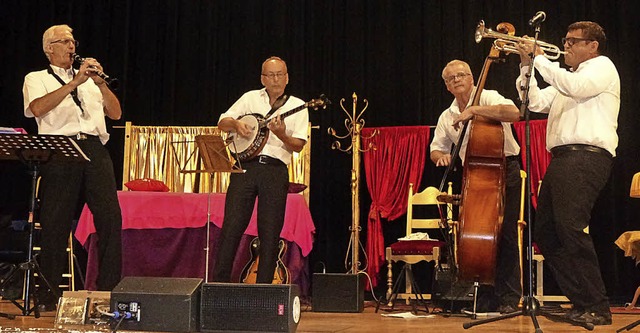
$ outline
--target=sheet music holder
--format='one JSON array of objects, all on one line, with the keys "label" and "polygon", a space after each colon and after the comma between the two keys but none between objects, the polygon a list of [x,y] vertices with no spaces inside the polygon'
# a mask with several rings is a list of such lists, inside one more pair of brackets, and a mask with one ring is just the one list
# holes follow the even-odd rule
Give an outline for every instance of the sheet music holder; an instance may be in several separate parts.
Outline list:
[{"label": "sheet music holder", "polygon": [[64,161],[73,162],[90,161],[89,159],[74,141],[69,137],[61,135],[41,135],[19,134],[0,134],[0,160],[19,160],[27,164],[32,163],[40,164],[52,161]]},{"label": "sheet music holder", "polygon": [[[35,285],[33,273],[36,272],[49,289],[53,289],[45,276],[41,273],[38,263],[33,257],[33,243],[35,207],[38,177],[39,177],[39,165],[51,162],[84,162],[90,160],[70,137],[59,135],[0,134],[0,160],[19,160],[29,167],[29,172],[32,177],[28,218],[29,230],[29,237],[26,262],[21,263],[12,270],[0,285],[0,289],[4,288],[21,271],[25,271],[25,287],[22,306],[15,300],[9,300],[22,311],[22,315],[29,315],[32,311],[38,319],[40,315],[38,309],[38,299],[33,297],[33,306],[31,306],[31,299],[34,295]],[[13,315],[0,313],[0,317],[15,318]]]},{"label": "sheet music holder", "polygon": [[[236,164],[229,151],[221,135],[217,135],[197,135],[194,139],[202,160],[204,169],[196,170],[187,170],[181,168],[180,173],[220,173],[224,172],[237,173],[241,173],[245,171],[240,166]],[[189,160],[194,156],[196,151],[194,150],[187,160],[184,166],[188,165]]]}]

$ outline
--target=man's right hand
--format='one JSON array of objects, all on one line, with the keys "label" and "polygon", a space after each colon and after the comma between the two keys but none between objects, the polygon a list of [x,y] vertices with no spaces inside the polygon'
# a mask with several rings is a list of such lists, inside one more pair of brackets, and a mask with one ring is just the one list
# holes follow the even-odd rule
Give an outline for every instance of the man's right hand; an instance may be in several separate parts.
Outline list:
[{"label": "man's right hand", "polygon": [[437,165],[435,166],[446,166],[450,165],[452,157],[451,154],[444,154],[438,158],[435,164]]},{"label": "man's right hand", "polygon": [[239,120],[235,120],[235,124],[234,125],[236,133],[244,137],[250,137],[253,132],[253,129],[248,124],[243,122]]}]

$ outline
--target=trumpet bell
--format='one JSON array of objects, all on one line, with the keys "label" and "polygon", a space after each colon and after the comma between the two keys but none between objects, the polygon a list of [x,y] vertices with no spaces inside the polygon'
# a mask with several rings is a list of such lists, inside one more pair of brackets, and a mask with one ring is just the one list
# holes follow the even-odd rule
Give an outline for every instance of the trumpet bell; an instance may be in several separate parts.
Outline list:
[{"label": "trumpet bell", "polygon": [[485,24],[483,20],[481,20],[478,25],[475,31],[474,38],[474,39],[476,43],[480,43],[483,38],[483,34],[485,33],[486,27],[485,29]]}]

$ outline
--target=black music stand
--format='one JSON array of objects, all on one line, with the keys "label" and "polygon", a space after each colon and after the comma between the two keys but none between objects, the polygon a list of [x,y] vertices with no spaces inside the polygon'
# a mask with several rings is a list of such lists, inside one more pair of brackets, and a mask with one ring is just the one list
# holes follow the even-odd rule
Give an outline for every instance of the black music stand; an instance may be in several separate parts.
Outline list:
[{"label": "black music stand", "polygon": [[[195,138],[197,149],[192,152],[185,163],[185,167],[198,150],[204,169],[191,170],[187,170],[181,167],[180,170],[181,173],[208,173],[213,181],[214,174],[225,173],[244,173],[245,171],[233,159],[226,144],[221,135],[215,134],[209,135],[197,135]],[[207,202],[206,240],[205,253],[205,283],[209,282],[208,278],[210,253],[210,220],[211,212],[210,207],[211,203],[210,199],[211,191],[209,188]]]},{"label": "black music stand", "polygon": [[[26,261],[17,265],[0,285],[0,289],[5,288],[21,270],[25,272],[25,287],[22,306],[15,300],[9,300],[22,311],[22,315],[26,316],[33,312],[36,318],[39,318],[38,300],[35,294],[35,283],[33,274],[36,273],[49,288],[53,289],[46,277],[41,273],[40,268],[33,254],[33,239],[34,235],[37,187],[40,165],[50,162],[79,162],[90,161],[72,139],[66,136],[58,135],[0,134],[0,160],[19,160],[28,166],[31,177],[31,187],[28,218],[29,230],[29,237]],[[0,314],[0,316],[14,319],[15,315],[5,314]],[[33,298],[33,306],[31,306],[31,298]]]}]

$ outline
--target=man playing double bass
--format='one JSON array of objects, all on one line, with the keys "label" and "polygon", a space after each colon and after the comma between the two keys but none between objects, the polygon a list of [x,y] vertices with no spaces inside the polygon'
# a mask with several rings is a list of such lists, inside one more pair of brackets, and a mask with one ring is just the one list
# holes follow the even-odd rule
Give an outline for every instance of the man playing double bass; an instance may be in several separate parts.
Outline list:
[{"label": "man playing double bass", "polygon": [[[473,116],[477,115],[502,122],[504,137],[504,153],[506,157],[506,181],[504,219],[498,251],[495,284],[495,288],[481,286],[479,293],[478,312],[497,311],[504,313],[516,311],[522,292],[519,262],[519,255],[517,239],[517,224],[519,213],[520,181],[520,166],[518,156],[520,148],[513,135],[510,123],[520,119],[519,111],[513,102],[493,90],[482,90],[478,105],[470,107],[474,85],[474,81],[470,67],[466,62],[459,60],[452,60],[443,69],[442,76],[447,89],[455,98],[450,106],[440,115],[430,147],[430,159],[438,166],[447,166],[452,163],[451,148],[452,144],[456,144],[461,130],[460,124],[470,120]],[[468,140],[468,134],[461,144],[459,155],[464,165],[465,156]]]}]

